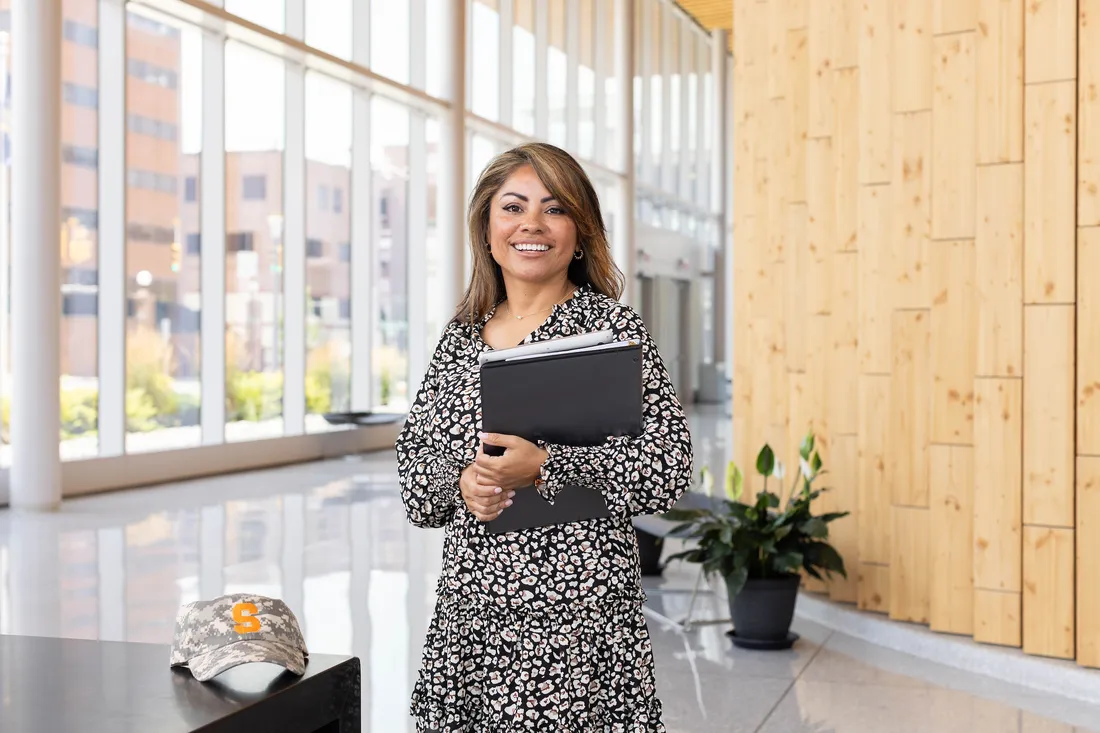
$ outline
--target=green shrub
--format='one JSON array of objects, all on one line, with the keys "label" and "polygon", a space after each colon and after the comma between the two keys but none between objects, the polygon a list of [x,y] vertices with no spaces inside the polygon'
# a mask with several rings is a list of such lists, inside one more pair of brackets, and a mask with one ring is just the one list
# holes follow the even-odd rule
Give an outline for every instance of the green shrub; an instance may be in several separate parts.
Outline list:
[{"label": "green shrub", "polygon": [[258,421],[280,415],[283,392],[283,376],[281,372],[248,372],[234,371],[227,381],[226,394],[226,418],[230,421]]}]

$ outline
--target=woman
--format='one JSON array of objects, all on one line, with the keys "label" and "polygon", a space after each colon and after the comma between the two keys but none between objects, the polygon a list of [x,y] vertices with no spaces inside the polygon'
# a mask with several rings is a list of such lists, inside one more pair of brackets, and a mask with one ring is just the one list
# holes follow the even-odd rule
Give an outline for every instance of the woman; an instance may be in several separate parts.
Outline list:
[{"label": "woman", "polygon": [[[484,171],[472,196],[468,222],[474,262],[472,278],[456,315],[444,331],[397,442],[398,467],[406,515],[416,527],[446,527],[443,569],[411,710],[421,731],[486,733],[502,731],[663,732],[650,639],[641,608],[643,597],[632,516],[667,511],[690,485],[693,456],[685,415],[657,350],[636,312],[619,302],[623,277],[612,261],[596,193],[581,167],[567,153],[546,144],[527,144],[498,156]],[[613,437],[597,447],[536,445],[515,436],[481,434],[478,354],[485,350],[610,328],[619,339],[639,339],[643,345],[644,431],[640,437]],[[565,483],[601,491],[613,517],[500,534],[489,534],[482,524],[508,510],[516,491],[538,491],[550,501]],[[504,446],[502,456],[486,456],[482,445]]]}]

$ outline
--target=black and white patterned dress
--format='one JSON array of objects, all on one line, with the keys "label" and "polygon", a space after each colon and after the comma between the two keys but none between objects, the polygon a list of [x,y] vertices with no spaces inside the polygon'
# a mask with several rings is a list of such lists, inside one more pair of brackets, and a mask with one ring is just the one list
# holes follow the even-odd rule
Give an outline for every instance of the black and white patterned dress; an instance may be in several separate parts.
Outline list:
[{"label": "black and white patterned dress", "polygon": [[480,333],[492,312],[474,326],[452,322],[443,333],[396,444],[402,496],[409,520],[419,527],[446,527],[442,575],[438,583],[435,615],[428,629],[420,674],[412,695],[411,711],[420,729],[454,733],[502,733],[516,731],[647,733],[664,731],[655,684],[651,639],[640,607],[644,599],[632,516],[662,512],[671,507],[691,483],[693,454],[686,418],[657,349],[636,311],[583,285],[573,298],[558,306],[525,342],[611,328],[619,339],[639,339],[643,345],[644,434],[636,438],[616,437],[597,447],[549,446],[541,493],[551,499],[563,484],[579,484],[602,492],[613,517],[494,535],[466,508],[459,491],[460,472],[476,458],[481,411],[478,354],[488,348]]}]

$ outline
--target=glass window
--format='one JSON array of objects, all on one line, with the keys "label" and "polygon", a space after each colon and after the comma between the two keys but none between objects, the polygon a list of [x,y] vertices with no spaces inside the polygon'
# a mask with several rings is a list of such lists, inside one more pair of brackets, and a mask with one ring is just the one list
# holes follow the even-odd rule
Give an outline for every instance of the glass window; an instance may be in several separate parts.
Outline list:
[{"label": "glass window", "polygon": [[472,11],[471,26],[472,43],[468,53],[471,61],[472,80],[469,91],[471,111],[475,114],[495,121],[499,119],[500,83],[500,18],[498,0],[474,0],[471,4]]},{"label": "glass window", "polygon": [[352,89],[346,84],[316,73],[306,75],[306,93],[305,143],[307,188],[326,192],[318,199],[318,206],[307,208],[307,296],[313,299],[314,308],[306,313],[306,430],[311,432],[329,429],[328,423],[320,416],[328,412],[343,412],[350,409],[351,341],[350,336],[350,319],[341,311],[341,302],[350,299],[350,263],[336,256],[335,243],[350,240],[351,214],[334,211],[328,204],[331,191],[350,187],[352,135]]},{"label": "glass window", "polygon": [[513,125],[515,129],[527,135],[533,136],[535,132],[535,109],[536,85],[535,80],[536,52],[534,8],[533,0],[514,0],[513,51]]},{"label": "glass window", "polygon": [[305,39],[307,44],[338,57],[349,60],[352,58],[352,0],[310,0],[305,4]]},{"label": "glass window", "polygon": [[565,0],[550,0],[549,34],[547,71],[548,75],[549,124],[548,131],[548,142],[564,148],[567,141],[566,109],[567,101],[567,65],[565,23]]},{"label": "glass window", "polygon": [[595,6],[595,0],[580,0],[579,37],[578,82],[578,156],[589,159],[594,158],[596,89],[595,76]]},{"label": "glass window", "polygon": [[266,200],[266,176],[261,174],[259,175],[244,175],[242,179],[242,196],[243,200],[258,201]]},{"label": "glass window", "polygon": [[408,406],[407,235],[409,113],[406,109],[380,97],[373,97],[372,102],[371,154],[373,192],[380,218],[372,229],[375,279],[374,320],[372,339],[372,395],[377,409],[404,411]]},{"label": "glass window", "polygon": [[702,44],[702,39],[697,32],[691,31],[688,36],[690,43],[689,57],[690,65],[687,75],[688,115],[687,146],[683,153],[684,157],[684,163],[688,168],[688,185],[687,190],[681,193],[692,201],[699,201],[699,192],[696,165],[698,158],[699,143],[698,136],[698,125],[700,118],[699,77],[699,70],[700,48]]},{"label": "glass window", "polygon": [[200,228],[199,204],[180,195],[177,181],[198,175],[202,145],[202,34],[191,27],[172,37],[160,36],[128,23],[126,48],[128,68],[159,69],[178,84],[130,85],[126,99],[127,111],[178,129],[182,134],[171,140],[160,137],[128,136],[127,141],[127,237],[126,252],[127,298],[132,305],[126,323],[126,451],[139,452],[192,446],[200,444],[200,333],[201,285],[200,254],[187,252],[184,245],[189,236],[197,236]]},{"label": "glass window", "polygon": [[[281,34],[285,32],[285,25],[286,5],[285,0],[225,0],[225,10]],[[311,4],[317,0],[310,0]]]},{"label": "glass window", "polygon": [[[226,194],[227,260],[226,265],[226,439],[230,441],[282,436],[283,432],[283,291],[282,260],[283,227],[282,194],[285,141],[285,69],[283,61],[232,41],[226,44],[225,70]],[[262,196],[245,195],[254,191],[262,180]]]},{"label": "glass window", "polygon": [[[61,174],[61,285],[62,307],[60,346],[61,455],[65,459],[94,457],[98,452],[98,168],[98,54],[94,46],[65,39],[62,44],[62,77],[65,89],[61,115],[61,146],[71,154],[63,155]],[[65,0],[62,4],[63,18],[98,32],[98,10],[96,0]],[[5,374],[9,365],[4,353]]]},{"label": "glass window", "polygon": [[651,74],[649,79],[651,95],[650,100],[650,149],[644,153],[649,157],[651,175],[647,183],[660,187],[662,181],[661,156],[663,144],[663,123],[665,98],[663,94],[664,86],[664,37],[668,30],[662,27],[663,13],[662,3],[652,2],[649,9],[650,15],[649,36],[646,40],[646,48],[652,59],[650,63]]},{"label": "glass window", "polygon": [[426,89],[427,93],[440,98],[447,96],[447,69],[449,68],[448,57],[451,40],[446,4],[454,0],[425,0],[427,25],[426,32]]},{"label": "glass window", "polygon": [[619,78],[623,71],[618,64],[617,43],[615,26],[618,0],[599,0],[596,4],[597,13],[603,13],[604,38],[598,39],[597,52],[603,56],[602,62],[605,75],[602,92],[603,96],[602,102],[605,106],[604,121],[605,133],[603,163],[616,170],[620,167],[619,151],[621,143],[619,139],[619,121],[621,98],[619,91]]},{"label": "glass window", "polygon": [[370,46],[372,70],[402,84],[408,84],[410,80],[410,0],[376,0],[371,3],[371,39]]},{"label": "glass window", "polygon": [[442,269],[443,255],[437,221],[439,193],[441,127],[437,119],[428,116],[425,124],[426,152],[426,181],[427,189],[422,198],[420,192],[413,192],[412,199],[425,209],[427,218],[426,245],[427,281],[424,291],[426,299],[428,354],[433,351],[446,319],[450,317],[456,304],[443,302],[439,297],[442,291],[443,275]]}]

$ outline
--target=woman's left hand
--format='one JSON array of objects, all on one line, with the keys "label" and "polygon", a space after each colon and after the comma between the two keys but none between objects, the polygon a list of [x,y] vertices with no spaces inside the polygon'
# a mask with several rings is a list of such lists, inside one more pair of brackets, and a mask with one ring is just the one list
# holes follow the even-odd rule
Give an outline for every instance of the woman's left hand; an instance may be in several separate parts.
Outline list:
[{"label": "woman's left hand", "polygon": [[512,491],[531,485],[538,476],[541,467],[548,457],[547,451],[520,437],[498,434],[479,433],[482,443],[506,448],[502,456],[492,456],[481,453],[476,460],[478,483],[485,486],[499,487],[505,492]]}]

